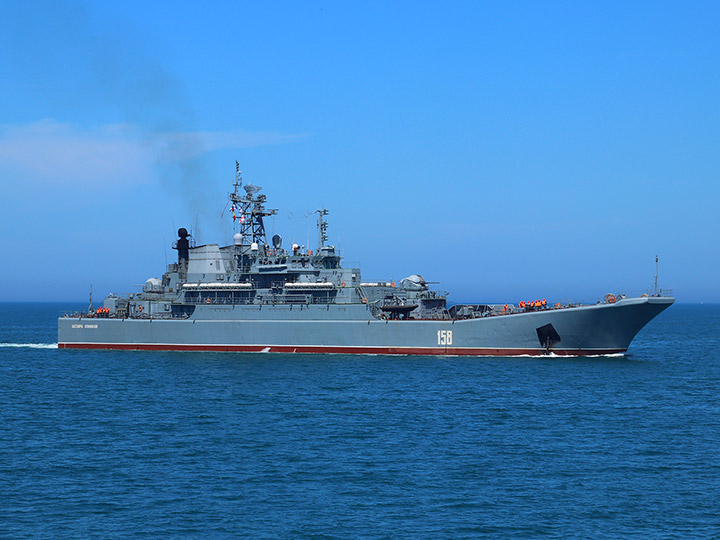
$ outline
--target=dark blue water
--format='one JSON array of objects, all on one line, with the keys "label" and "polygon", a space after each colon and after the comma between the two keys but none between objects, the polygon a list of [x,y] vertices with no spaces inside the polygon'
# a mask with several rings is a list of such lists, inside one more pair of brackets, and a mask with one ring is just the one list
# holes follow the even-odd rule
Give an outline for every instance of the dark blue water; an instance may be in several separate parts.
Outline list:
[{"label": "dark blue water", "polygon": [[[413,538],[720,538],[720,305],[674,305],[640,333],[626,358],[463,358],[84,351],[0,345],[0,538]],[[0,304],[0,342],[15,344],[56,343],[56,314],[69,306]]]}]

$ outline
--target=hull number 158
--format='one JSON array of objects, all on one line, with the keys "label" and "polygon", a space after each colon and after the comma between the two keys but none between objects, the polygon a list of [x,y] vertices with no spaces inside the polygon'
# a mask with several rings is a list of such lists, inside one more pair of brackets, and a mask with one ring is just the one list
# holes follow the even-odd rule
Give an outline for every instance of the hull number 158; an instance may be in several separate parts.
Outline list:
[{"label": "hull number 158", "polygon": [[452,345],[452,330],[438,330],[437,335],[438,345]]}]

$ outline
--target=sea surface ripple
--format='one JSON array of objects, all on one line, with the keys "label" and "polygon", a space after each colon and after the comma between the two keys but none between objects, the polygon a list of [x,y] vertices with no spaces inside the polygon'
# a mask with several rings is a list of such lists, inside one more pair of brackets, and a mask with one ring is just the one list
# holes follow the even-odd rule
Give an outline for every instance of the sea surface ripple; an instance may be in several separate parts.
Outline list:
[{"label": "sea surface ripple", "polygon": [[61,312],[81,306],[53,304],[0,304],[0,538],[283,538],[321,539],[560,538],[720,538],[720,305],[674,305],[642,331],[625,357],[567,358],[461,358],[57,350],[56,317]]}]

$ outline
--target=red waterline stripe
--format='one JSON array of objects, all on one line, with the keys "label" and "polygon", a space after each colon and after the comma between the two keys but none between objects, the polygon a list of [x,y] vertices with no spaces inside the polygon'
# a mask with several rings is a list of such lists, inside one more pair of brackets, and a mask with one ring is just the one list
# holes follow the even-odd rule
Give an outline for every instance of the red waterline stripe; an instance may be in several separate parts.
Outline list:
[{"label": "red waterline stripe", "polygon": [[[497,348],[433,348],[411,347],[356,347],[334,346],[294,346],[226,345],[198,344],[140,344],[118,343],[59,343],[57,348],[132,350],[181,351],[251,352],[294,353],[376,354],[401,355],[441,355],[464,356],[509,356],[532,355],[538,356],[546,354],[545,349]],[[623,353],[627,349],[560,349],[551,351],[554,355],[563,356],[601,355]]]}]

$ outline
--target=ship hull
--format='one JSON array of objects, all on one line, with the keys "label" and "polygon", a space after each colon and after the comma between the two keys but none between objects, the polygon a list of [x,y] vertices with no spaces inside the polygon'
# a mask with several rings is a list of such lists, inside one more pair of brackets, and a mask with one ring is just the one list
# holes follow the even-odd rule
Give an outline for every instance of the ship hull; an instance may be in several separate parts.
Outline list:
[{"label": "ship hull", "polygon": [[[665,297],[622,299],[616,303],[548,310],[462,320],[378,320],[373,318],[365,305],[333,306],[332,311],[327,307],[290,311],[272,306],[238,308],[234,306],[214,307],[200,306],[191,318],[182,320],[157,318],[133,319],[63,317],[58,322],[58,348],[95,349],[306,353],[480,356],[559,355],[602,355],[624,353],[637,333],[652,319],[673,303],[674,299]],[[548,327],[558,339],[547,340]]]}]

